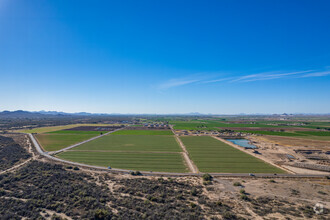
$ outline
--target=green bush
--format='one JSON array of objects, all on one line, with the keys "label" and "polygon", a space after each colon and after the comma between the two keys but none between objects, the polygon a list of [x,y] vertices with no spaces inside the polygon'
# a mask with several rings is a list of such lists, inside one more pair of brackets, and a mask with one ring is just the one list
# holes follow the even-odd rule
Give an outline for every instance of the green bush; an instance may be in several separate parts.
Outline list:
[{"label": "green bush", "polygon": [[190,204],[191,208],[195,208],[197,205],[196,204],[191,202]]},{"label": "green bush", "polygon": [[203,177],[202,177],[204,181],[212,181],[213,177],[209,174],[204,174]]},{"label": "green bush", "polygon": [[109,212],[107,210],[101,209],[97,209],[96,211],[95,209],[94,215],[95,219],[101,220],[106,219],[107,219],[108,215],[109,217]]},{"label": "green bush", "polygon": [[242,194],[240,198],[243,200],[248,201],[249,199],[247,195],[243,194]]},{"label": "green bush", "polygon": [[196,188],[192,188],[191,193],[193,196],[197,196],[198,192]]},{"label": "green bush", "polygon": [[235,186],[241,186],[243,185],[239,182],[236,182],[232,185]]}]

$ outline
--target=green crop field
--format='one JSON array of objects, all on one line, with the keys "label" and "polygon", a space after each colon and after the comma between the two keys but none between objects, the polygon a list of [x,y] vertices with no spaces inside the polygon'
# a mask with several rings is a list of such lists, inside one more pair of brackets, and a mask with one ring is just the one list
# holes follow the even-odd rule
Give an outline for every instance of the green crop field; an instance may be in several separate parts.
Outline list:
[{"label": "green crop field", "polygon": [[36,137],[38,141],[41,145],[45,151],[54,151],[59,150],[64,148],[91,138],[100,135],[98,134],[56,134],[46,133],[44,134],[37,134]]},{"label": "green crop field", "polygon": [[59,154],[58,157],[73,161],[92,165],[105,166],[105,167],[110,166],[114,168],[147,171],[174,172],[187,172],[188,170],[184,163],[181,153],[182,150],[176,141],[173,135],[135,135],[108,135],[81,145],[74,148],[69,151]]},{"label": "green crop field", "polygon": [[174,129],[183,130],[222,130],[219,128],[234,127],[240,128],[249,127],[279,127],[275,125],[270,125],[262,123],[252,123],[254,124],[248,123],[244,123],[246,124],[240,123],[236,123],[226,122],[214,120],[192,120],[190,121],[170,121],[170,124],[174,125]]},{"label": "green crop field", "polygon": [[73,149],[76,150],[85,150],[120,151],[124,151],[159,152],[182,152],[180,147],[173,136],[169,136],[163,135],[164,136],[150,135],[151,136],[145,135],[107,135],[103,137],[81,145]]},{"label": "green crop field", "polygon": [[[17,130],[16,131],[16,132],[27,133],[45,133],[49,132],[62,130],[64,129],[68,129],[80,126],[109,126],[109,124],[72,124],[68,125],[58,126],[42,127],[33,129]],[[114,126],[113,123],[112,126]]]},{"label": "green crop field", "polygon": [[172,131],[170,130],[120,130],[113,133],[111,134],[114,135],[173,135]]},{"label": "green crop field", "polygon": [[186,172],[188,171],[186,167],[183,162],[183,159],[180,153],[147,153],[119,152],[100,152],[68,151],[62,153],[57,156],[61,158],[72,161],[86,164],[106,167],[110,166],[113,168],[118,168],[131,170],[148,171],[171,172]]},{"label": "green crop field", "polygon": [[100,135],[102,133],[104,134],[108,132],[109,131],[86,131],[70,130],[61,130],[57,131],[48,132],[45,134],[72,134],[76,135],[79,134],[77,135],[89,134]]},{"label": "green crop field", "polygon": [[330,136],[330,131],[297,131],[295,132],[303,135],[319,136]]},{"label": "green crop field", "polygon": [[182,142],[183,142],[187,149],[191,158],[201,172],[238,173],[285,173],[284,171],[265,162],[241,151],[222,142],[211,137],[205,136],[196,136],[194,137],[181,137]]}]

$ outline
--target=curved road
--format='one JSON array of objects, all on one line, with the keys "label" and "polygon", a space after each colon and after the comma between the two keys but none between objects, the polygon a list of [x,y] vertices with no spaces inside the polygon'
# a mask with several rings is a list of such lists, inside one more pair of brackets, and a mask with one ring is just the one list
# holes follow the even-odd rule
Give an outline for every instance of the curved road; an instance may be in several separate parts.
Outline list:
[{"label": "curved road", "polygon": [[[43,156],[51,160],[63,163],[87,168],[100,170],[117,173],[124,173],[128,174],[132,171],[128,170],[111,168],[113,169],[108,169],[104,167],[89,165],[68,161],[55,157],[52,156],[46,152],[43,151],[33,135],[32,134],[28,134],[30,138],[38,153]],[[298,174],[254,174],[253,178],[254,177],[269,178],[269,177],[274,178],[321,178],[326,176],[328,175],[320,175]],[[142,174],[148,176],[201,176],[205,173],[177,173],[159,172],[155,172],[141,171]],[[250,175],[246,173],[210,173],[212,176],[217,177],[249,177]]]}]

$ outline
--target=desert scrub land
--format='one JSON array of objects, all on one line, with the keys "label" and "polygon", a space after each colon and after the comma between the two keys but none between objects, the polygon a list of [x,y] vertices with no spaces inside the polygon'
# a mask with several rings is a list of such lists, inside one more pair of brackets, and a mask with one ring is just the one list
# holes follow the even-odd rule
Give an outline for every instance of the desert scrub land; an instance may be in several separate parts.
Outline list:
[{"label": "desert scrub land", "polygon": [[124,176],[120,175],[94,174],[73,170],[72,167],[67,167],[34,161],[25,167],[14,173],[0,175],[0,215],[5,219],[19,219],[23,218],[38,219],[42,219],[52,216],[77,219],[204,219],[208,216],[229,216],[232,220],[236,218],[232,207],[223,202],[221,204],[208,199],[204,192],[204,187],[197,182],[183,179],[174,180],[174,179],[130,177],[129,175]]},{"label": "desert scrub land", "polygon": [[27,151],[27,150],[14,141],[12,138],[8,137],[0,136],[0,171],[5,170],[10,168],[21,161],[23,161],[31,157],[31,156]]},{"label": "desert scrub land", "polygon": [[[19,219],[23,218],[34,219],[56,218],[79,219],[259,219],[329,219],[328,205],[329,185],[326,179],[301,181],[301,180],[280,180],[245,178],[215,178],[183,177],[177,178],[136,176],[95,172],[72,167],[34,161],[13,173],[8,173],[0,176],[0,215],[4,219]],[[312,208],[316,202],[323,202],[325,206],[321,215],[316,215]]]},{"label": "desert scrub land", "polygon": [[284,171],[269,164],[264,162],[263,161],[243,152],[209,136],[193,136],[189,137],[180,137],[187,149],[191,158],[197,166],[201,172],[236,173],[283,173]]}]

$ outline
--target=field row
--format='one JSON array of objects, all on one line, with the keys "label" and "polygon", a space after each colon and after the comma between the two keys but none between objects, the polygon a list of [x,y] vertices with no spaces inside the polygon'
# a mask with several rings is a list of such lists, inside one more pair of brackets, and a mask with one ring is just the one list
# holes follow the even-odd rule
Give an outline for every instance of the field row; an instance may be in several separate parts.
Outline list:
[{"label": "field row", "polygon": [[[103,166],[110,166],[115,168],[130,169],[148,171],[154,171],[179,172],[187,172],[189,171],[185,165],[181,153],[181,149],[175,141],[174,137],[151,136],[117,135],[109,135],[79,146],[70,151],[59,154],[61,158],[87,164]],[[201,172],[234,173],[282,173],[283,171],[239,150],[211,137],[204,136],[196,137],[183,137],[181,138],[187,149],[191,158]]]},{"label": "field row", "polygon": [[[110,134],[80,145],[68,151],[58,154],[57,156],[64,159],[76,162],[99,166],[133,170],[171,172],[189,172],[184,160],[182,150],[175,138],[173,134],[170,130],[120,130]],[[192,160],[201,172],[234,173],[281,173],[283,171],[275,167],[239,150],[211,137],[205,136],[193,136],[189,137],[180,137],[186,147]],[[46,151],[55,151],[102,134],[100,131],[58,130],[35,135],[39,142]]]},{"label": "field row", "polygon": [[132,170],[148,171],[171,172],[189,172],[183,161],[182,155],[179,153],[172,154],[168,153],[157,153],[115,152],[92,152],[72,151],[68,151],[57,155],[63,159],[86,164],[106,167],[110,166],[114,168],[118,168]]},{"label": "field row", "polygon": [[282,173],[282,170],[271,165],[267,163],[244,152],[230,146],[220,141],[208,136],[196,136],[192,137],[182,137],[181,139],[188,151],[191,158],[197,166],[201,172],[233,173]]}]

